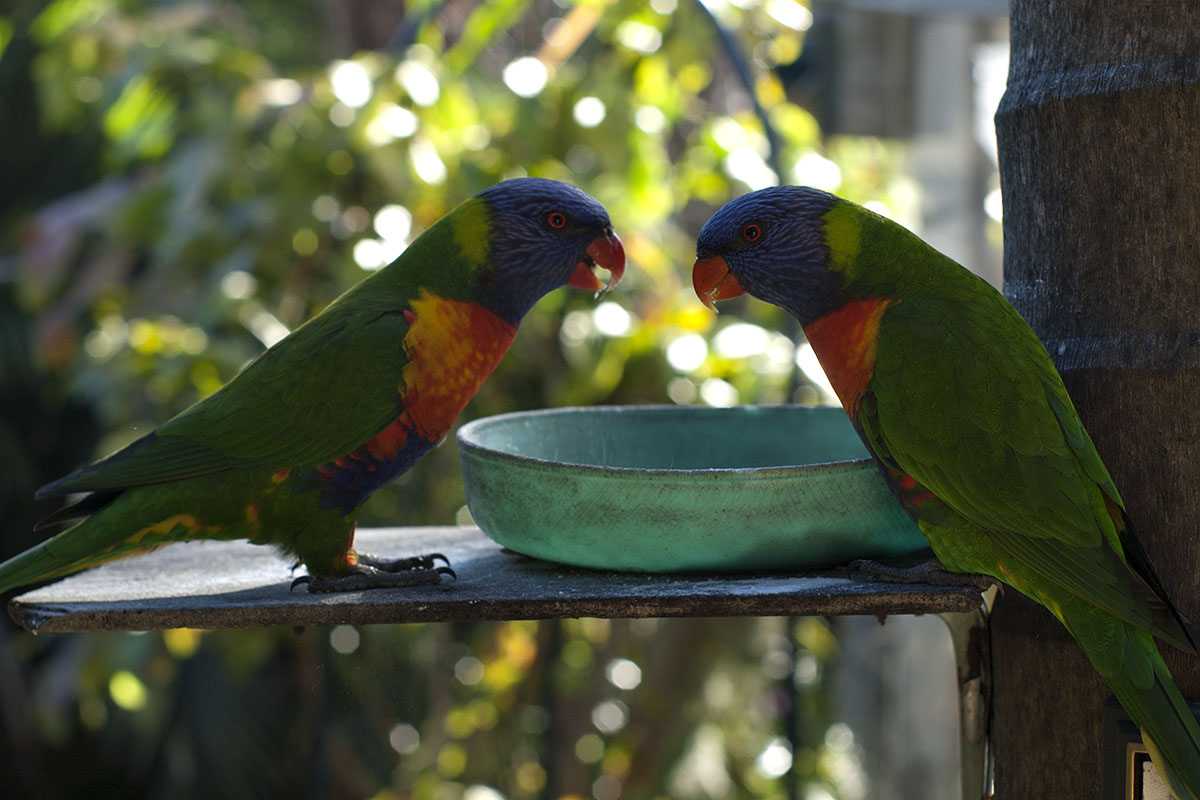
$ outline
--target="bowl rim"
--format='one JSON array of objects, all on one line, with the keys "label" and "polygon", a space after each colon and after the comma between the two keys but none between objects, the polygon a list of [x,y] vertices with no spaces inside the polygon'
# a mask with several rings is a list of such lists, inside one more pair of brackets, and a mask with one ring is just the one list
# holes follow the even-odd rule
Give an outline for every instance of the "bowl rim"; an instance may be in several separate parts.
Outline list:
[{"label": "bowl rim", "polygon": [[875,464],[870,456],[862,459],[755,467],[721,467],[690,469],[653,468],[610,466],[555,460],[517,454],[483,445],[475,438],[479,429],[518,418],[524,419],[555,415],[567,415],[592,412],[615,413],[619,410],[655,413],[668,411],[691,410],[707,413],[719,413],[731,410],[842,410],[832,406],[800,406],[784,404],[740,405],[724,407],[663,404],[567,406],[509,412],[483,417],[469,421],[458,428],[456,438],[460,451],[529,467],[544,468],[570,467],[586,474],[619,474],[625,476],[687,477],[735,475],[741,477],[773,477],[794,476],[817,471],[825,473],[858,470]]}]

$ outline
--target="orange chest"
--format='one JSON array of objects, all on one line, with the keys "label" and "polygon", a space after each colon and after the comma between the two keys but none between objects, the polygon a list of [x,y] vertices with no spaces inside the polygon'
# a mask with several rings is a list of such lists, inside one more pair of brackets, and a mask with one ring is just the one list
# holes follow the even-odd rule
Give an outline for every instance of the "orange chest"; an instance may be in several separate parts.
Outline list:
[{"label": "orange chest", "polygon": [[516,333],[516,327],[475,303],[447,300],[433,296],[423,295],[411,303],[413,316],[404,344],[408,361],[404,367],[400,389],[405,410],[399,422],[429,441],[436,441],[446,434],[455,419],[494,369],[508,349]]},{"label": "orange chest", "polygon": [[850,302],[838,310],[817,319],[804,328],[805,334],[843,406],[852,419],[857,419],[860,400],[873,374],[877,352],[879,326],[883,313],[894,300],[885,298],[870,298]]}]

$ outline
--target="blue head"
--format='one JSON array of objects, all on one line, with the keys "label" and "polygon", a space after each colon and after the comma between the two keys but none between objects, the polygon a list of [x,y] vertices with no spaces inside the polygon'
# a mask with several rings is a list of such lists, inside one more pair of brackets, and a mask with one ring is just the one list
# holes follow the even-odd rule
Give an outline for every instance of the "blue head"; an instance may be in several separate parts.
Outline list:
[{"label": "blue head", "polygon": [[824,216],[838,200],[835,196],[809,187],[779,186],[752,192],[729,202],[714,214],[702,228],[697,241],[697,260],[693,269],[693,283],[697,294],[704,303],[715,310],[715,301],[739,295],[745,292],[785,309],[805,325],[840,305],[841,275],[829,269],[829,251],[824,232]]},{"label": "blue head", "polygon": [[572,186],[553,180],[534,178],[505,180],[476,195],[487,205],[490,233],[490,257],[494,269],[481,276],[479,302],[515,324],[544,294],[565,284],[577,288],[596,290],[604,288],[591,269],[597,265],[611,272],[609,287],[615,286],[624,274],[625,258],[622,243],[614,232],[605,208],[586,193]]}]

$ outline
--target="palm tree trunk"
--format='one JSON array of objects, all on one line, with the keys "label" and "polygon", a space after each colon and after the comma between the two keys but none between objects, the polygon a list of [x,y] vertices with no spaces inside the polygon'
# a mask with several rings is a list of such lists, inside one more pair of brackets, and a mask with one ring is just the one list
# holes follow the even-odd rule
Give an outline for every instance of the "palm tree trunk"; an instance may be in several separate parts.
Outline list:
[{"label": "palm tree trunk", "polygon": [[[1200,618],[1200,306],[1200,3],[1189,0],[1134,2],[1127,0],[1012,0],[1010,82],[996,118],[1004,205],[1005,293],[1046,343],[1104,460],[1109,467],[1168,593],[1186,616]],[[1049,614],[1007,591],[993,618],[997,798],[1099,798],[1102,767],[1121,754],[1106,750],[1102,735],[1103,703],[1110,693]],[[1161,647],[1186,697],[1200,699],[1200,661]]]}]

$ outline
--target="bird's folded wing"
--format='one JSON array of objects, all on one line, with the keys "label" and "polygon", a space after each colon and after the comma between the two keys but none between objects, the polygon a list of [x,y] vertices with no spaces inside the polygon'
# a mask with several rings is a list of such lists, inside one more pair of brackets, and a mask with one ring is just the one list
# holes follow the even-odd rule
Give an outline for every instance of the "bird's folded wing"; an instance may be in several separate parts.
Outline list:
[{"label": "bird's folded wing", "polygon": [[363,314],[344,305],[331,307],[260,356],[224,387],[118,452],[41,488],[37,497],[52,497],[74,492],[111,490],[172,481],[239,468],[320,464],[349,453],[382,431],[401,411],[401,373],[407,358],[403,345],[408,326],[400,307]]},{"label": "bird's folded wing", "polygon": [[[871,449],[903,473],[911,476],[1009,554],[1050,582],[1186,650],[1191,644],[1139,545],[1123,546],[1128,537],[1121,515],[1114,519],[1111,508],[1121,509],[1115,487],[1078,418],[1046,352],[1007,304],[988,315],[969,308],[917,309],[914,304],[897,303],[882,320],[875,373],[862,406],[860,425]],[[942,369],[927,354],[940,353]],[[1119,547],[1133,563],[1132,569],[1118,553]]]}]

